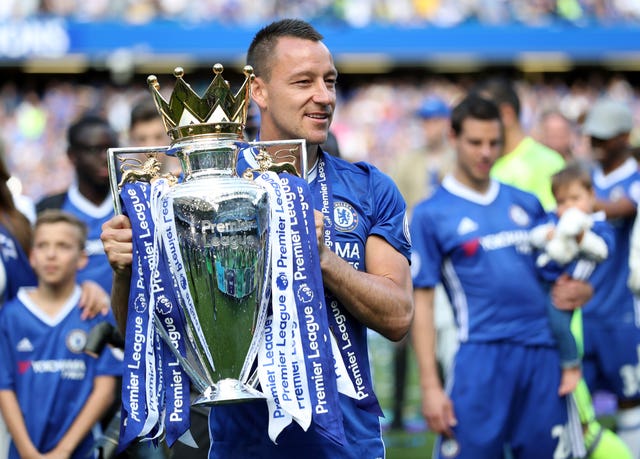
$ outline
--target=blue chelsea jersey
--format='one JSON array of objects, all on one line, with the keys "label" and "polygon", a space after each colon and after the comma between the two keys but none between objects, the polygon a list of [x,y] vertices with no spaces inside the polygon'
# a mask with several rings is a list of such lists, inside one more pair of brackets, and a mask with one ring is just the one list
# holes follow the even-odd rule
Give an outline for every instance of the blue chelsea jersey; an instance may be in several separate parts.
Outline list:
[{"label": "blue chelsea jersey", "polygon": [[6,281],[4,289],[1,293],[0,307],[7,301],[15,297],[20,287],[25,286],[35,286],[37,283],[37,279],[31,267],[27,256],[18,242],[4,226],[0,225],[0,258],[5,274]]},{"label": "blue chelsea jersey", "polygon": [[93,204],[81,195],[77,188],[77,184],[73,184],[70,188],[61,209],[71,213],[87,224],[88,232],[86,246],[88,261],[87,266],[78,272],[77,279],[79,284],[88,279],[98,283],[107,293],[111,293],[112,279],[113,274],[100,237],[103,224],[114,216],[113,204],[110,195],[99,207]]},{"label": "blue chelsea jersey", "polygon": [[442,281],[450,299],[459,328],[459,339],[463,342],[489,342],[502,341],[530,345],[553,345],[546,312],[547,294],[539,278],[529,240],[529,230],[545,219],[545,212],[535,195],[492,180],[488,193],[481,195],[464,186],[448,175],[433,196],[415,207],[411,226],[411,236],[413,245],[412,270],[414,286],[418,288],[430,288]]},{"label": "blue chelsea jersey", "polygon": [[[636,314],[634,306],[634,298],[626,283],[629,273],[629,250],[631,230],[634,222],[634,217],[607,220],[613,228],[615,248],[593,274],[590,280],[594,288],[594,294],[590,301],[583,307],[583,320],[592,322],[598,326],[615,327],[620,321],[630,324],[634,323]],[[640,200],[640,174],[638,170],[638,164],[635,159],[630,158],[614,171],[605,176],[599,167],[594,168],[592,175],[595,192],[598,198],[607,201],[614,201],[623,197],[627,198],[638,204]]]},{"label": "blue chelsea jersey", "polygon": [[[89,332],[95,325],[108,319],[114,324],[113,315],[84,320],[80,318],[82,310],[77,306],[80,296],[80,288],[76,287],[75,291],[55,317],[50,317],[31,301],[27,288],[20,289],[16,298],[7,303],[0,313],[0,389],[14,390],[22,411],[25,415],[25,423],[34,444],[39,451],[46,452],[54,448],[79,414],[92,391],[94,377],[102,375],[122,375],[122,359],[116,352],[107,347],[97,360],[82,352]],[[87,457],[95,440],[91,432],[80,444],[71,457],[76,458]],[[10,459],[19,457],[13,444],[9,455]]]},{"label": "blue chelsea jersey", "polygon": [[[332,207],[327,215],[333,228],[331,241],[333,250],[356,269],[365,271],[365,247],[368,237],[372,235],[380,236],[408,259],[410,255],[410,244],[406,214],[406,205],[393,181],[373,166],[363,163],[351,163],[321,152],[327,183],[323,184],[316,166],[309,172],[308,179],[316,210],[323,210],[323,205]],[[346,445],[339,445],[328,440],[319,431],[313,423],[305,433],[295,422],[278,437],[278,444],[274,445],[267,435],[266,405],[259,403],[249,403],[231,407],[217,406],[211,410],[210,425],[212,444],[209,457],[213,459],[232,457],[299,458],[303,447],[308,458],[336,457],[358,459],[365,457],[384,457],[384,448],[378,415],[359,408],[354,399],[340,394],[340,403],[346,439]],[[352,344],[359,354],[363,356],[366,364],[362,371],[370,372],[367,357],[367,328],[352,317],[342,306],[337,305],[353,328]],[[251,152],[249,148],[240,153],[238,163],[240,174],[249,166],[255,167]],[[328,199],[323,200],[322,190],[330,190]]]}]

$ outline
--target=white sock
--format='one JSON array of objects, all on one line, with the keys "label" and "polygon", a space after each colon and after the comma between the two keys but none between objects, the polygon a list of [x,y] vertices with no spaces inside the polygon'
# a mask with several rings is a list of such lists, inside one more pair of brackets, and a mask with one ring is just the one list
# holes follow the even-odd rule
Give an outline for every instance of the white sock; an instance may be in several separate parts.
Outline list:
[{"label": "white sock", "polygon": [[617,433],[620,438],[629,448],[634,458],[640,458],[640,406],[619,410],[616,417],[617,425]]}]

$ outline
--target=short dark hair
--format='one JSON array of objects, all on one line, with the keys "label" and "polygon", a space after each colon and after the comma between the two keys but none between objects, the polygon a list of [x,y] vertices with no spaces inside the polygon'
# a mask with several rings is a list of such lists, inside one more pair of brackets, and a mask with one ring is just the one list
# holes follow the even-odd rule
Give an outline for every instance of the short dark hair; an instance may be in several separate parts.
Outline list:
[{"label": "short dark hair", "polygon": [[247,56],[247,64],[253,67],[255,75],[266,80],[270,79],[271,65],[270,58],[280,37],[291,37],[304,39],[316,42],[321,41],[323,37],[312,25],[305,21],[298,19],[284,19],[273,22],[259,30],[254,37],[248,49]]},{"label": "short dark hair", "polygon": [[78,240],[81,250],[85,248],[88,231],[86,223],[79,219],[78,217],[71,213],[60,209],[47,209],[38,214],[34,227],[34,234],[40,226],[45,224],[66,223],[77,228],[80,236]]},{"label": "short dark hair", "polygon": [[476,93],[470,93],[459,103],[453,109],[451,116],[451,128],[457,136],[461,134],[463,122],[467,119],[475,119],[487,121],[491,121],[495,120],[499,122],[502,130],[502,122],[500,116],[500,112],[496,104],[492,101],[487,99]]},{"label": "short dark hair", "polygon": [[109,131],[117,139],[117,134],[106,119],[96,115],[89,114],[83,116],[70,126],[67,132],[67,141],[70,149],[83,146],[84,131],[94,126],[103,127]]},{"label": "short dark hair", "polygon": [[497,105],[506,104],[512,107],[516,115],[519,116],[521,108],[520,100],[514,84],[511,80],[504,77],[493,77],[479,83],[474,90],[485,97],[490,99]]},{"label": "short dark hair", "polygon": [[135,104],[131,110],[130,119],[130,129],[132,129],[137,123],[141,123],[150,121],[161,118],[154,101],[150,98],[144,98]]},{"label": "short dark hair", "polygon": [[577,182],[590,192],[593,188],[593,185],[590,172],[588,168],[585,164],[578,161],[574,161],[567,164],[564,168],[552,175],[551,180],[551,188],[552,192],[555,196],[559,188],[569,185],[571,183]]}]

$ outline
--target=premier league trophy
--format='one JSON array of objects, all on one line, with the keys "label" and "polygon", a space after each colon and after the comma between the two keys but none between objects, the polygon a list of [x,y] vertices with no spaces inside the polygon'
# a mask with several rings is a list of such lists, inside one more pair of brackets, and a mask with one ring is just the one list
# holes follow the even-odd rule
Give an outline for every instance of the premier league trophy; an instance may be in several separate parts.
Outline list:
[{"label": "premier league trophy", "polygon": [[[304,143],[300,141],[246,143],[243,139],[243,130],[247,116],[253,72],[250,66],[244,68],[245,81],[235,95],[222,75],[223,65],[215,64],[214,79],[201,98],[184,80],[182,68],[175,69],[176,84],[168,102],[160,95],[157,77],[149,76],[148,83],[172,143],[169,147],[125,149],[110,149],[109,156],[111,183],[116,209],[120,210],[122,196],[128,184],[167,177],[168,191],[159,199],[154,198],[151,184],[150,213],[155,215],[156,229],[154,250],[142,251],[139,271],[144,272],[146,262],[150,263],[151,293],[150,308],[155,304],[155,310],[150,317],[159,335],[166,341],[201,396],[195,403],[210,405],[228,403],[265,397],[251,386],[255,376],[249,373],[257,351],[257,337],[268,301],[267,265],[269,258],[269,198],[265,189],[248,178],[236,175],[237,158],[247,151],[260,154],[250,156],[262,165],[253,171],[273,166],[268,150],[300,151],[300,158],[305,158]],[[181,163],[183,180],[176,184],[173,176],[160,174],[161,154],[176,156]],[[165,290],[170,283],[181,316],[169,321],[163,314],[163,309],[171,309],[171,301],[156,292]],[[166,255],[169,281],[162,288],[153,283],[155,277],[162,277],[161,263],[153,258],[158,251]],[[177,333],[172,327],[181,317],[184,323],[184,337]],[[148,226],[142,215],[139,227],[144,231]],[[134,308],[143,303],[134,296]],[[142,153],[147,154],[147,160],[138,159]],[[129,167],[133,161],[139,167]]]}]

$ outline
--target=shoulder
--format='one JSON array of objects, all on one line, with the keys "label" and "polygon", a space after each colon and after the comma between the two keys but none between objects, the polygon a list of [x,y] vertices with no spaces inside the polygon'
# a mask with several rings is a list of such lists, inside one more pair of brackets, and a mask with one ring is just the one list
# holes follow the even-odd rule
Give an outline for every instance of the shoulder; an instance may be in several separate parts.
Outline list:
[{"label": "shoulder", "polygon": [[36,205],[36,212],[41,212],[47,209],[58,209],[62,207],[66,199],[68,193],[65,190],[65,192],[53,195],[48,196],[39,201]]},{"label": "shoulder", "polygon": [[456,203],[459,199],[456,195],[450,192],[444,186],[438,186],[432,195],[416,204],[412,211],[413,219],[428,219],[432,220],[436,223],[444,218],[451,213],[451,209],[460,207]]},{"label": "shoulder", "polygon": [[13,320],[14,317],[19,319],[23,314],[21,310],[24,306],[18,298],[14,298],[7,301],[4,305],[0,306],[0,318],[3,323]]}]

